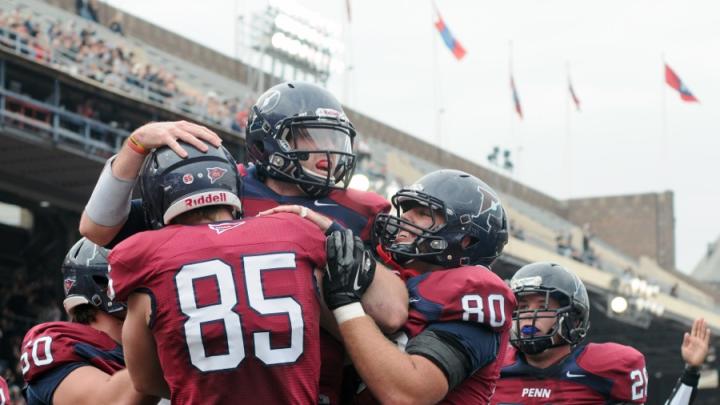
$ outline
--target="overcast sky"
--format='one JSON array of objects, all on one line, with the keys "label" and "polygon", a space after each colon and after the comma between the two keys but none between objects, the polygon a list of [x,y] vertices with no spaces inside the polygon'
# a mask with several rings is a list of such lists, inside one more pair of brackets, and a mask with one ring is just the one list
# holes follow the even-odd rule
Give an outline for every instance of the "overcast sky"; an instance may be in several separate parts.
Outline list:
[{"label": "overcast sky", "polygon": [[[516,156],[516,179],[557,198],[609,195],[674,190],[675,198],[677,266],[689,272],[705,252],[706,245],[720,234],[720,180],[720,80],[720,5],[714,0],[611,0],[590,2],[581,0],[503,1],[436,0],[448,26],[469,53],[459,63],[442,44],[434,26],[430,0],[352,0],[352,24],[347,24],[344,0],[305,0],[301,4],[345,26],[346,58],[354,69],[331,78],[329,86],[346,104],[379,120],[448,149],[482,164],[494,144],[510,148]],[[265,6],[263,0],[210,0],[187,2],[164,0],[107,0],[111,4],[227,54],[234,54],[234,9],[242,13]],[[699,99],[701,104],[683,103],[672,89],[664,85],[662,55]],[[520,122],[514,114],[509,86],[509,44],[512,40],[514,76],[526,118]],[[575,90],[582,103],[582,111],[568,113],[566,67],[569,63]]]}]

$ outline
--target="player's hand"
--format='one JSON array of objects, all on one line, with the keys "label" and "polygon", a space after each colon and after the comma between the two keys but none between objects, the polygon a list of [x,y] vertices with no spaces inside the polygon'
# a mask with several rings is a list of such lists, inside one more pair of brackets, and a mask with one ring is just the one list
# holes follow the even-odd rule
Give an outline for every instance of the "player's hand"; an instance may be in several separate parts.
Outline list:
[{"label": "player's hand", "polygon": [[164,146],[168,146],[179,156],[183,158],[187,157],[188,153],[177,141],[182,141],[193,146],[202,152],[206,152],[208,148],[205,142],[209,143],[217,147],[221,145],[222,141],[220,137],[214,132],[203,126],[186,121],[174,121],[172,122],[155,122],[144,125],[137,129],[133,133],[134,137],[145,149],[149,150]]},{"label": "player's hand", "polygon": [[706,321],[702,318],[694,320],[690,333],[686,332],[684,335],[681,350],[681,354],[684,361],[691,366],[698,367],[702,365],[707,355],[709,350],[710,330],[707,326]]},{"label": "player's hand", "polygon": [[376,265],[375,260],[370,252],[365,249],[363,241],[358,237],[353,235],[352,231],[348,229],[343,231],[333,231],[326,240],[327,260],[326,274],[323,278],[323,292],[326,304],[331,310],[360,301],[364,293],[373,281]]},{"label": "player's hand", "polygon": [[326,232],[329,227],[331,226],[333,221],[326,217],[306,207],[299,205],[282,205],[258,213],[257,216],[268,215],[281,212],[293,213],[312,222],[319,227],[321,231]]}]

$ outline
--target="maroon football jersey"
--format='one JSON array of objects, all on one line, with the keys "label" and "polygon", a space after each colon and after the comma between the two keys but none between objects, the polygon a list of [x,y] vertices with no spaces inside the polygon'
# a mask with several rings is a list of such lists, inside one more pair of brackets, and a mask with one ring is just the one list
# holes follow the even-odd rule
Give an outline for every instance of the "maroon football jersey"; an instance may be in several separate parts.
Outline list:
[{"label": "maroon football jersey", "polygon": [[[394,335],[393,339],[403,350],[408,340],[418,335],[432,323],[439,322],[466,322],[485,325],[499,334],[498,351],[496,359],[480,369],[447,394],[441,403],[452,404],[471,404],[488,403],[498,378],[508,344],[513,312],[517,304],[515,296],[505,282],[487,268],[480,266],[466,266],[452,269],[434,271],[409,278],[406,283],[409,293],[409,316],[402,332]],[[359,397],[358,403],[375,403],[366,396],[368,392],[363,392]],[[460,340],[465,338],[460,334]]]},{"label": "maroon football jersey", "polygon": [[[333,190],[325,198],[313,198],[306,196],[283,196],[276,193],[258,178],[256,169],[253,165],[248,168],[238,164],[238,169],[243,177],[243,190],[242,197],[244,216],[247,218],[255,216],[260,212],[273,208],[279,205],[301,205],[313,210],[331,219],[346,228],[351,230],[365,241],[369,240],[373,221],[378,213],[387,213],[390,209],[390,204],[386,199],[375,193],[350,189],[344,190]],[[320,404],[336,404],[340,401],[345,353],[343,344],[322,329],[320,337],[321,355]]]},{"label": "maroon football jersey", "polygon": [[595,344],[591,343],[585,346],[578,346],[559,364],[546,369],[539,369],[529,365],[513,346],[509,348],[501,373],[501,377],[492,400],[492,404],[552,405],[567,404],[579,405],[588,404],[623,403],[645,403],[647,398],[647,374],[644,357],[640,352],[631,347],[613,343]]},{"label": "maroon football jersey", "polygon": [[36,326],[29,330],[25,336],[21,348],[22,352],[20,361],[24,379],[29,384],[42,377],[45,373],[72,363],[83,363],[95,367],[108,374],[112,374],[125,368],[122,347],[107,334],[84,324],[65,322],[48,322]]},{"label": "maroon football jersey", "polygon": [[0,377],[0,405],[10,405],[10,398],[9,389],[6,381],[4,378]]},{"label": "maroon football jersey", "polygon": [[172,403],[195,404],[231,403],[243,399],[259,403],[315,403],[318,398],[318,383],[320,366],[319,325],[320,307],[317,287],[313,270],[325,266],[325,236],[315,225],[292,214],[283,213],[270,216],[192,226],[172,225],[159,230],[137,234],[118,245],[110,254],[111,294],[123,302],[134,291],[146,292],[153,297],[153,317],[151,326],[165,378],[170,387]]}]

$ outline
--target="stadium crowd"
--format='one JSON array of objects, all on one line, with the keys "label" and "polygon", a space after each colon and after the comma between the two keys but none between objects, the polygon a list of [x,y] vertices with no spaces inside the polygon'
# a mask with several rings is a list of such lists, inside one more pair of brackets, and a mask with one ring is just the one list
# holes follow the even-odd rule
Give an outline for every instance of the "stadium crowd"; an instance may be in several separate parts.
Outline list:
[{"label": "stadium crowd", "polygon": [[73,74],[85,77],[115,90],[131,94],[162,105],[173,110],[199,118],[203,121],[238,132],[243,132],[247,117],[247,102],[239,97],[222,98],[214,91],[205,92],[187,83],[179,81],[176,75],[164,68],[144,59],[141,50],[134,47],[119,34],[99,35],[97,24],[71,19],[65,21],[39,18],[26,8],[20,7],[11,10],[0,10],[0,45],[36,61]]}]

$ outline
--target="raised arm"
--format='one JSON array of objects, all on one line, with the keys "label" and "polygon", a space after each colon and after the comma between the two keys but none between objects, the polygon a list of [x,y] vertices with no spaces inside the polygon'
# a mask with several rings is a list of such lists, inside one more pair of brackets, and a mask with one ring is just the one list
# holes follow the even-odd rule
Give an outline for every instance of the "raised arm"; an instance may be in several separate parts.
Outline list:
[{"label": "raised arm", "polygon": [[698,382],[700,377],[700,368],[704,361],[709,351],[710,331],[704,319],[700,318],[694,321],[690,332],[684,334],[681,350],[681,355],[686,364],[685,370],[677,382],[669,398],[665,403],[667,405],[689,405],[693,403],[696,394]]},{"label": "raised arm", "polygon": [[187,152],[179,145],[178,140],[188,143],[203,151],[207,150],[207,146],[199,140],[204,140],[219,147],[221,141],[218,135],[203,126],[184,121],[175,122],[159,122],[146,124],[134,131],[123,145],[118,154],[108,159],[81,217],[79,228],[80,233],[98,245],[105,246],[121,231],[130,214],[130,202],[133,188],[146,156],[150,150],[167,144],[181,157],[187,156]]}]

